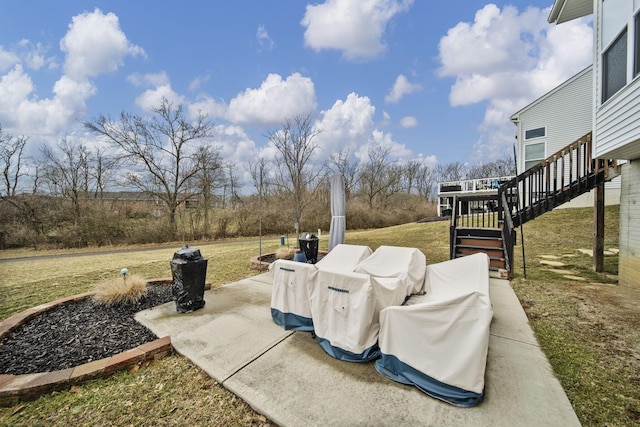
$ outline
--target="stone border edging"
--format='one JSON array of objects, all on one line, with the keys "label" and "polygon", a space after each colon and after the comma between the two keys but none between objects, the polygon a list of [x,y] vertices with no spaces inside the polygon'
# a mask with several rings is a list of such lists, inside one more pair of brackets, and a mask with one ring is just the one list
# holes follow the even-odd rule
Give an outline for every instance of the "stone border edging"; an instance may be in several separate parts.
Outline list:
[{"label": "stone border edging", "polygon": [[[263,261],[260,259],[269,256],[275,256],[275,252],[271,252],[269,253],[265,253],[261,255],[252,256],[250,259],[250,264],[249,268],[252,270],[267,271],[270,264],[270,262]],[[317,254],[327,255],[329,252],[320,250]]]},{"label": "stone border edging", "polygon": [[[0,374],[0,406],[12,406],[23,400],[36,398],[45,393],[63,389],[93,379],[107,377],[118,371],[126,369],[150,360],[156,360],[173,352],[170,336],[166,336],[131,349],[105,358],[62,370],[30,374],[13,375],[9,374]],[[90,291],[83,293],[63,298],[28,309],[14,315],[0,322],[0,339],[4,338],[12,330],[26,322],[29,318],[58,306],[68,304],[85,299],[91,296],[95,293]],[[161,278],[146,281],[148,283],[158,283],[171,282],[172,278]],[[211,288],[211,283],[205,284],[205,290]]]}]

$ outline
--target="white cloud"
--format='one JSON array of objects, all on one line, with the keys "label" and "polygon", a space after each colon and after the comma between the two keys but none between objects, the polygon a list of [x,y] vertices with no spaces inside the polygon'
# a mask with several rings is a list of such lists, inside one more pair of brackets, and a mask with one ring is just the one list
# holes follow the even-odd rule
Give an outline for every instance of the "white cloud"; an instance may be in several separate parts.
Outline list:
[{"label": "white cloud", "polygon": [[191,92],[195,92],[195,91],[200,89],[200,87],[210,79],[210,75],[206,75],[204,76],[200,76],[195,78],[190,82],[189,87],[189,91]]},{"label": "white cloud", "polygon": [[22,66],[18,64],[8,73],[0,78],[0,122],[14,133],[34,135],[43,134],[54,134],[65,130],[73,125],[74,119],[78,118],[80,112],[85,113],[85,100],[95,93],[95,88],[88,82],[78,82],[63,75],[53,86],[53,98],[38,99],[32,95],[35,88],[29,75],[25,73]]},{"label": "white cloud", "polygon": [[342,51],[344,57],[349,60],[374,58],[386,50],[383,38],[388,23],[395,15],[408,11],[414,0],[328,0],[321,4],[313,5],[307,5],[305,15],[301,22],[306,29],[304,35],[305,45],[317,51],[325,49],[334,49]]},{"label": "white cloud", "polygon": [[416,92],[422,89],[422,86],[419,84],[409,82],[407,78],[401,73],[396,79],[393,87],[390,91],[385,97],[385,102],[390,103],[397,103],[400,99],[406,95]]},{"label": "white cloud", "polygon": [[514,6],[505,6],[502,10],[492,3],[477,11],[473,22],[460,22],[448,31],[439,44],[440,67],[439,74],[443,77],[454,77],[448,101],[453,107],[483,102],[487,103],[484,119],[478,128],[481,135],[474,147],[474,160],[485,160],[499,155],[513,144],[513,125],[508,118],[516,111],[561,83],[590,64],[592,60],[592,30],[588,19],[575,20],[558,26],[548,24],[546,19],[550,10],[531,7],[520,13]]},{"label": "white cloud", "polygon": [[92,84],[87,81],[77,81],[65,75],[60,78],[54,85],[53,91],[57,101],[68,106],[75,106],[79,109],[84,109],[84,101],[96,93],[96,89]]},{"label": "white cloud", "polygon": [[8,55],[0,48],[0,59],[5,65],[14,62],[14,66],[7,74],[0,76],[0,122],[9,127],[17,134],[40,135],[57,135],[68,132],[86,115],[86,101],[96,93],[96,88],[89,79],[102,73],[116,71],[127,55],[143,54],[142,49],[130,43],[119,27],[118,18],[113,14],[105,15],[97,9],[92,13],[84,13],[73,17],[69,29],[60,42],[60,49],[66,54],[64,62],[64,72],[54,84],[51,98],[39,98],[35,92],[35,86],[23,67],[37,70],[46,66],[50,69],[58,68],[54,58],[47,56],[47,48],[39,43],[34,43],[27,39],[20,40],[16,45],[14,53]]},{"label": "white cloud", "polygon": [[534,39],[539,38],[539,33],[546,22],[541,11],[537,28],[524,27],[517,9],[512,6],[506,6],[502,11],[494,4],[488,4],[482,9],[476,12],[474,23],[461,22],[449,30],[439,43],[440,56],[442,63],[440,71],[441,75],[455,76],[476,73],[482,74],[500,69],[525,69],[531,66],[533,59],[527,55],[532,47],[531,43],[521,37],[524,34],[529,34]]},{"label": "white cloud", "polygon": [[261,51],[272,51],[275,46],[275,43],[269,35],[264,25],[259,25],[256,34],[256,38]]},{"label": "white cloud", "polygon": [[382,112],[383,116],[383,119],[379,122],[378,126],[381,127],[388,127],[391,123],[391,117],[389,113],[385,111]]},{"label": "white cloud", "polygon": [[404,128],[412,128],[417,126],[418,125],[418,121],[415,117],[411,116],[407,116],[400,119],[400,126]]},{"label": "white cloud", "polygon": [[98,75],[102,73],[115,71],[122,65],[125,57],[129,55],[136,56],[145,54],[143,49],[129,42],[126,36],[120,28],[118,18],[114,13],[103,14],[98,8],[91,13],[83,13],[72,18],[68,31],[60,43],[60,49],[67,54],[64,65],[65,72],[73,78],[80,79]]},{"label": "white cloud", "polygon": [[159,106],[164,98],[176,105],[182,105],[186,104],[186,98],[173,90],[171,84],[169,76],[163,71],[160,72],[143,74],[137,73],[133,73],[127,76],[127,81],[135,86],[144,87],[151,87],[135,98],[135,102],[140,108],[146,111],[150,111]]},{"label": "white cloud", "polygon": [[16,64],[20,64],[24,67],[35,70],[39,70],[46,65],[51,69],[56,68],[57,64],[53,57],[47,57],[47,49],[42,43],[33,43],[27,39],[22,39],[14,46],[8,50],[0,45],[0,71],[4,71],[12,67]]},{"label": "white cloud", "polygon": [[350,93],[345,100],[337,100],[330,109],[322,111],[314,127],[322,132],[316,138],[320,148],[325,154],[327,158],[332,154],[337,152],[344,148],[353,151],[357,145],[366,143],[374,128],[373,117],[375,113],[375,108],[368,97]]},{"label": "white cloud", "polygon": [[416,155],[403,144],[401,144],[395,141],[391,133],[385,132],[374,128],[367,143],[359,147],[355,155],[359,160],[365,162],[369,160],[368,157],[369,150],[375,147],[379,147],[388,150],[388,160],[392,162],[398,161],[402,162],[412,158]]},{"label": "white cloud", "polygon": [[145,91],[135,99],[135,103],[143,110],[150,111],[160,106],[163,99],[165,99],[177,106],[186,103],[185,97],[174,91],[169,83],[167,83]]},{"label": "white cloud", "polygon": [[224,101],[217,101],[209,96],[207,95],[202,95],[193,102],[189,104],[188,108],[189,116],[193,118],[198,117],[199,114],[205,114],[209,119],[222,118],[226,116],[228,107]]},{"label": "white cloud", "polygon": [[269,125],[280,124],[286,119],[299,115],[305,115],[315,110],[317,105],[314,85],[312,80],[297,73],[293,73],[284,80],[277,74],[269,74],[258,89],[248,88],[230,101],[227,119],[233,123],[240,124],[252,124]]},{"label": "white cloud", "polygon": [[[18,64],[8,73],[0,78],[0,111],[9,113],[22,102],[26,100],[33,90],[34,86],[30,77],[23,71],[23,67]],[[3,117],[3,122],[7,119]]]},{"label": "white cloud", "polygon": [[19,62],[19,58],[18,55],[10,51],[6,51],[0,44],[0,71],[4,71]]},{"label": "white cloud", "polygon": [[359,95],[351,92],[344,101],[338,99],[331,108],[320,113],[320,119],[315,123],[314,128],[321,131],[316,138],[319,149],[317,155],[319,161],[328,159],[333,154],[345,149],[349,150],[353,156],[362,160],[367,158],[368,149],[373,146],[382,146],[389,149],[392,160],[413,158],[415,154],[403,144],[396,142],[391,133],[386,133],[378,129],[374,121],[375,109],[368,97]]},{"label": "white cloud", "polygon": [[170,80],[167,74],[163,71],[156,73],[146,73],[148,74],[133,73],[127,76],[127,81],[136,86],[162,86],[170,84]]},{"label": "white cloud", "polygon": [[48,48],[41,43],[34,43],[27,39],[22,39],[18,44],[17,54],[19,55],[23,64],[27,67],[34,70],[38,70],[46,66],[50,69],[59,68],[55,58],[47,56]]},{"label": "white cloud", "polygon": [[220,149],[222,158],[234,164],[246,164],[251,160],[255,160],[256,156],[256,143],[247,135],[242,127],[235,125],[215,125],[213,128],[213,134],[212,139]]}]

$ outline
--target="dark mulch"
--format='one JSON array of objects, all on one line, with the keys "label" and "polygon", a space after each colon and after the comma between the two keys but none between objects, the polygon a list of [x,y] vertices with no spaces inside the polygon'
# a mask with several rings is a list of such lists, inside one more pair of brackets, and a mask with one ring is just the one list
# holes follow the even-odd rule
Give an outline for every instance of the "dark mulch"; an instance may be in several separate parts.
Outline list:
[{"label": "dark mulch", "polygon": [[152,332],[134,320],[135,313],[173,300],[170,283],[149,284],[146,294],[136,303],[119,304],[110,306],[98,304],[90,298],[57,307],[35,316],[12,331],[0,341],[0,374],[26,374],[59,370],[77,366],[89,362],[102,359],[134,348],[157,338]]}]

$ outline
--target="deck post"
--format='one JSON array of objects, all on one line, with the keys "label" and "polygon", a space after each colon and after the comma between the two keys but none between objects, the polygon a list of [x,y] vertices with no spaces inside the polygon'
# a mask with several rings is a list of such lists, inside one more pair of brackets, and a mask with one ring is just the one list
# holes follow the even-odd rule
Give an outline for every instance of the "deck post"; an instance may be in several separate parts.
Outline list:
[{"label": "deck post", "polygon": [[604,196],[605,186],[604,182],[599,182],[594,189],[594,230],[593,253],[594,270],[601,273],[604,269],[604,229],[605,225],[604,214],[604,205],[605,207]]}]

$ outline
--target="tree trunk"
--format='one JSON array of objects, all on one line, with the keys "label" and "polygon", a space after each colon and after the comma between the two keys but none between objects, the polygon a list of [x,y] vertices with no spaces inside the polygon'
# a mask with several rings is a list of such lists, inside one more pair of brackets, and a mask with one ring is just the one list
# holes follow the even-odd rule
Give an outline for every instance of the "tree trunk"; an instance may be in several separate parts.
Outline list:
[{"label": "tree trunk", "polygon": [[171,235],[171,238],[174,239],[177,235],[176,211],[176,206],[171,206],[169,212],[169,223]]}]

